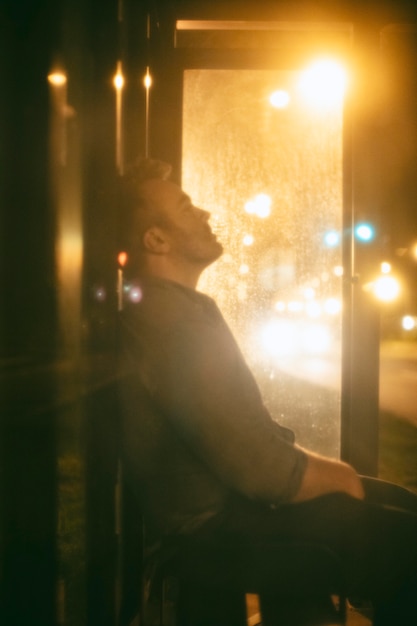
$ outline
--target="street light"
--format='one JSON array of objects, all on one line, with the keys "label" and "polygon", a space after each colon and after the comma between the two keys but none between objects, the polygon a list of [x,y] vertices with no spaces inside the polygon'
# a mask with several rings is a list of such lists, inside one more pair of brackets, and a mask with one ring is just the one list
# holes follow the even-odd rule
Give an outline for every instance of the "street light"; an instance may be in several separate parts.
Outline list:
[{"label": "street light", "polygon": [[372,291],[377,299],[383,302],[391,302],[397,299],[401,291],[400,282],[393,276],[384,274],[378,277],[374,282],[372,286]]},{"label": "street light", "polygon": [[417,318],[410,315],[404,315],[402,319],[402,328],[406,331],[411,331],[417,328]]},{"label": "street light", "polygon": [[50,73],[48,76],[48,82],[52,85],[56,87],[62,86],[66,84],[67,80],[67,79],[66,75],[62,72],[61,71],[57,71]]},{"label": "street light", "polygon": [[290,102],[290,96],[288,92],[284,90],[275,90],[270,96],[269,100],[271,105],[275,108],[282,109],[287,107]]},{"label": "street light", "polygon": [[300,91],[307,103],[319,109],[327,109],[339,106],[343,101],[347,86],[348,79],[346,69],[338,62],[331,59],[319,59],[310,65],[301,75],[298,85]]},{"label": "street light", "polygon": [[114,74],[113,82],[116,92],[115,117],[116,115],[115,126],[115,152],[116,166],[119,173],[123,174],[123,152],[122,119],[122,91],[125,83],[123,74],[121,61],[119,61],[117,65],[117,70],[115,76]]}]

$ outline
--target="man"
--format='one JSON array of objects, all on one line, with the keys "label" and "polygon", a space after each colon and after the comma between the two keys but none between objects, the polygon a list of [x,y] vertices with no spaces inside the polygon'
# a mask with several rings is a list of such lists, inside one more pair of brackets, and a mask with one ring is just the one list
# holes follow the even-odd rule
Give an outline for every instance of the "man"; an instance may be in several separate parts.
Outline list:
[{"label": "man", "polygon": [[276,423],[265,408],[257,386],[220,312],[212,299],[195,290],[201,273],[222,254],[222,247],[209,226],[209,213],[194,206],[188,195],[168,179],[169,168],[158,162],[148,161],[123,183],[124,195],[123,204],[128,219],[127,242],[133,273],[139,278],[140,302],[127,304],[121,316],[123,383],[123,431],[126,474],[135,485],[148,524],[158,536],[181,534],[230,533],[242,539],[302,541],[326,545],[341,556],[346,568],[345,575],[350,592],[374,600],[376,607],[375,625],[417,623],[417,602],[414,598],[417,567],[417,515],[376,506],[365,501],[363,482],[351,466],[341,461],[322,457],[297,446],[292,432]]}]

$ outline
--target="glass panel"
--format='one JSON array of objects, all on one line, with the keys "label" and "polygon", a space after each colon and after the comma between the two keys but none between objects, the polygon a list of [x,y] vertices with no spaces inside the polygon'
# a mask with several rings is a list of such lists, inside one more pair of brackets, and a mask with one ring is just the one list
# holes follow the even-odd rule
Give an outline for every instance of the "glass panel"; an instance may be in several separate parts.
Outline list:
[{"label": "glass panel", "polygon": [[[324,454],[339,456],[340,442],[342,261],[340,239],[342,223],[342,136],[343,100],[336,76],[330,79],[334,89],[327,92],[306,74],[295,71],[247,70],[197,70],[184,71],[183,145],[183,186],[197,204],[211,211],[213,226],[226,249],[223,257],[203,274],[199,288],[215,298],[235,334],[264,394],[265,401],[274,418],[295,430],[299,443]],[[273,92],[276,98],[271,105],[270,97]]]}]

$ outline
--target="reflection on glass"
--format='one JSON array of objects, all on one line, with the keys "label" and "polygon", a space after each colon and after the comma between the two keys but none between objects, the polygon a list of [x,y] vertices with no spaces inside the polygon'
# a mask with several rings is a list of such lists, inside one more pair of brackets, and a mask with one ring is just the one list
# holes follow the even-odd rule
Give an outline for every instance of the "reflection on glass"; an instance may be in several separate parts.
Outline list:
[{"label": "reflection on glass", "polygon": [[[323,453],[339,455],[342,271],[341,241],[342,215],[342,103],[339,98],[331,107],[310,106],[299,88],[300,72],[260,70],[186,70],[184,78],[183,185],[195,202],[212,213],[212,226],[226,247],[224,256],[203,275],[199,288],[215,297],[235,333],[263,391],[266,403],[275,418],[295,430],[299,442]],[[272,106],[270,99],[273,93],[287,94],[286,106]]]}]

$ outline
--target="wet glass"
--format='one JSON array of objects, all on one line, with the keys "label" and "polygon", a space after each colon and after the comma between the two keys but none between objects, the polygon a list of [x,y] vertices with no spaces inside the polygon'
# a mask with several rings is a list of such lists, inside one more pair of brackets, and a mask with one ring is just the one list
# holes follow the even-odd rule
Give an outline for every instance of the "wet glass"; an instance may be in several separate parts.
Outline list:
[{"label": "wet glass", "polygon": [[[326,105],[306,96],[301,88],[300,71],[243,70],[197,70],[184,71],[183,116],[183,186],[196,204],[210,211],[212,226],[225,248],[222,258],[203,274],[198,288],[215,298],[232,329],[256,377],[273,418],[295,430],[298,443],[321,453],[340,456],[342,267],[341,233],[342,229],[342,148],[343,102],[339,100]],[[311,94],[320,96],[320,88],[315,85]]]}]

